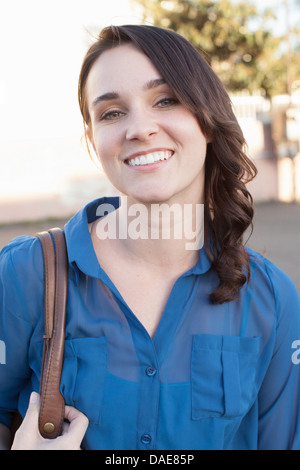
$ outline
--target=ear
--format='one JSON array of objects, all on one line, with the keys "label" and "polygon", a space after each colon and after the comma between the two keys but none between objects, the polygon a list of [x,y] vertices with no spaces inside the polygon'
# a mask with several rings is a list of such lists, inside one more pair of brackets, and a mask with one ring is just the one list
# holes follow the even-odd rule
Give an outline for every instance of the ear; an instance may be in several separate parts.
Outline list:
[{"label": "ear", "polygon": [[206,138],[206,143],[208,144],[213,142],[214,138],[213,139],[213,134],[211,133],[205,136]]}]

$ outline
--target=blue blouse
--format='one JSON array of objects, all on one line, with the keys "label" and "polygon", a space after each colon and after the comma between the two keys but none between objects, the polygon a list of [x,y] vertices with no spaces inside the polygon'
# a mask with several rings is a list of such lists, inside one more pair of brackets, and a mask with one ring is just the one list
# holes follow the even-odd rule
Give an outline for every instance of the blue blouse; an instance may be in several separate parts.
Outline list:
[{"label": "blue blouse", "polygon": [[[123,450],[272,449],[300,449],[300,320],[300,304],[297,290],[289,278],[269,261],[251,250],[251,281],[241,289],[239,300],[217,305],[210,304],[209,295],[219,282],[205,251],[201,249],[197,264],[176,281],[153,339],[149,335],[99,264],[93,248],[88,226],[95,219],[98,206],[103,203],[119,204],[118,198],[102,198],[89,204],[69,221],[65,227],[69,258],[69,284],[64,365],[60,387],[66,401],[87,415],[90,423],[83,442],[83,449]],[[43,330],[43,263],[40,242],[34,237],[22,236],[15,239],[0,252],[0,340],[5,349],[5,363],[0,364],[0,422],[9,426],[12,411],[19,409],[24,416],[31,391],[39,389]]]}]

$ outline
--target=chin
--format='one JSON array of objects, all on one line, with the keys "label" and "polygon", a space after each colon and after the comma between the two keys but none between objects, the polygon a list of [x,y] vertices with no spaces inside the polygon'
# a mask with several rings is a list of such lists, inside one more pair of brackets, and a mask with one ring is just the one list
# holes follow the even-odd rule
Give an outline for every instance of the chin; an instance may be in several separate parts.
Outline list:
[{"label": "chin", "polygon": [[139,195],[136,197],[135,198],[139,203],[148,204],[155,204],[166,203],[170,200],[170,196],[169,195],[161,194],[148,194],[150,193],[143,195]]}]

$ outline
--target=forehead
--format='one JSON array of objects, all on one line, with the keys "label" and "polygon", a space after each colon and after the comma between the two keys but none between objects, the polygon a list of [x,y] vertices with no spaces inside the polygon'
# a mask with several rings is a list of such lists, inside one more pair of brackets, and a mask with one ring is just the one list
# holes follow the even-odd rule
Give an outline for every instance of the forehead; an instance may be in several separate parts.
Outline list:
[{"label": "forehead", "polygon": [[161,77],[160,73],[156,68],[148,57],[140,50],[132,44],[124,44],[103,52],[93,65],[89,73],[87,81],[87,95],[89,104],[97,96],[103,93],[114,91],[119,93],[129,91],[138,88],[142,88],[147,81]]}]

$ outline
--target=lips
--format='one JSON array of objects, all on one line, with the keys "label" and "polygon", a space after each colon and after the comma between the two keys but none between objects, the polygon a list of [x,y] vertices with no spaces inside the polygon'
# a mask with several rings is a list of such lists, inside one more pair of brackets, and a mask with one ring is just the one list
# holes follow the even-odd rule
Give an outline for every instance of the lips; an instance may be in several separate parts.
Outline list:
[{"label": "lips", "polygon": [[131,157],[126,160],[126,163],[131,166],[140,166],[149,165],[155,163],[159,161],[167,160],[172,157],[172,156],[174,152],[170,150],[159,150],[157,151],[152,151],[150,152],[137,155]]}]

